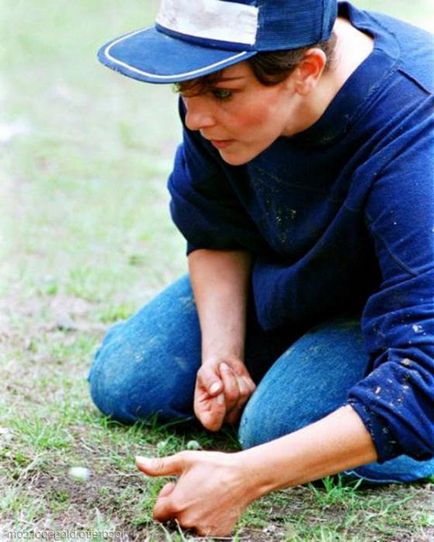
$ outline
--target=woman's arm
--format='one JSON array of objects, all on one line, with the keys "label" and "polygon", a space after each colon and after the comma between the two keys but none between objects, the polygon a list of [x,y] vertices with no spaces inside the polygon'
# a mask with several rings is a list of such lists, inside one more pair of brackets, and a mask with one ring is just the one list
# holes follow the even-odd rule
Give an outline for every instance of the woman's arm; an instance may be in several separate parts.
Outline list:
[{"label": "woman's arm", "polygon": [[216,357],[229,355],[242,358],[244,354],[245,324],[245,317],[248,285],[250,274],[251,260],[250,253],[243,251],[230,251],[199,249],[191,252],[188,258],[190,277],[198,310],[202,334],[202,357],[203,361]]},{"label": "woman's arm", "polygon": [[256,498],[276,489],[298,485],[362,465],[376,461],[377,455],[372,439],[361,419],[351,406],[346,405],[320,420],[295,432],[265,444],[241,452],[245,468],[255,480],[254,485]]},{"label": "woman's arm", "polygon": [[344,406],[321,420],[295,432],[265,444],[233,454],[210,452],[182,452],[170,457],[157,459],[137,458],[137,464],[140,470],[151,476],[178,475],[179,479],[166,485],[161,492],[154,509],[154,518],[160,521],[176,519],[182,527],[194,528],[201,535],[224,536],[230,534],[244,509],[254,500],[273,490],[298,485],[357,466],[375,461],[377,457],[372,440],[362,421],[351,406]]},{"label": "woman's arm", "polygon": [[198,249],[189,254],[189,272],[200,321],[202,337],[202,366],[198,373],[195,394],[195,413],[203,425],[210,430],[218,430],[225,421],[234,422],[239,416],[241,408],[256,388],[244,365],[244,347],[246,322],[246,310],[251,263],[251,256],[247,251],[231,251]]}]

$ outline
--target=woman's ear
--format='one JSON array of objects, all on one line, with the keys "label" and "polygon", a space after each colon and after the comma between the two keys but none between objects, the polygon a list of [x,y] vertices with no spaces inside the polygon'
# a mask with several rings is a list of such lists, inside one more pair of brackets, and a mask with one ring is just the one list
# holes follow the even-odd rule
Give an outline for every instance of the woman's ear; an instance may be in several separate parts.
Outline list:
[{"label": "woman's ear", "polygon": [[317,85],[324,71],[327,60],[325,53],[321,49],[313,48],[307,51],[302,59],[293,72],[293,82],[295,90],[298,94],[304,96],[310,93]]}]

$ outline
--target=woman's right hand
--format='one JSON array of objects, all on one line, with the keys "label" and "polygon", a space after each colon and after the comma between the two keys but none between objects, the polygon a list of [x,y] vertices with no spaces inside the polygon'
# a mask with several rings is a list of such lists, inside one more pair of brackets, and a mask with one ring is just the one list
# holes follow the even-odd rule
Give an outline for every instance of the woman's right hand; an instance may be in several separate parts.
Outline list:
[{"label": "woman's right hand", "polygon": [[205,428],[212,431],[218,431],[225,422],[234,423],[238,420],[245,404],[254,391],[256,387],[243,362],[239,358],[227,356],[229,357],[218,357],[204,361],[197,374],[194,401],[194,410],[197,417]]}]

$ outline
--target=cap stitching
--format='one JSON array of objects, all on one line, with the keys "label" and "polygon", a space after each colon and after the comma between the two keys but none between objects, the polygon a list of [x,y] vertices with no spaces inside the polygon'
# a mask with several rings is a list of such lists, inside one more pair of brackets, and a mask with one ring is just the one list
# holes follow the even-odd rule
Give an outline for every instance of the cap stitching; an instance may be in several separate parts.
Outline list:
[{"label": "cap stitching", "polygon": [[220,61],[211,64],[191,71],[169,75],[159,75],[144,71],[134,67],[127,63],[117,59],[111,55],[110,50],[123,41],[149,29],[142,29],[125,35],[111,43],[103,50],[103,55],[109,60],[115,64],[123,67],[135,73],[161,80],[173,79],[175,77],[181,77],[198,75],[205,70],[212,69],[231,61],[240,58],[240,59],[244,56],[251,53],[251,51],[244,51]]}]

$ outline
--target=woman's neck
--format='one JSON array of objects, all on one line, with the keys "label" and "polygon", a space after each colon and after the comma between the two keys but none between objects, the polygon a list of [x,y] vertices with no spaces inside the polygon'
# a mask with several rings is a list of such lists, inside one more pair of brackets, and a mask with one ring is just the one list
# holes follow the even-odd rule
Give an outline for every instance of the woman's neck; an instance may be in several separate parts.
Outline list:
[{"label": "woman's neck", "polygon": [[319,83],[311,95],[305,97],[303,106],[305,110],[305,117],[308,125],[304,127],[306,129],[319,120],[345,83],[355,71],[371,53],[374,47],[374,42],[373,38],[353,27],[347,19],[338,18],[333,29],[337,38],[335,50],[331,64],[327,71],[323,75]]},{"label": "woman's neck", "polygon": [[356,28],[346,19],[338,18],[335,24],[334,29],[337,39],[334,57],[334,63],[329,72],[334,85],[336,94],[351,75],[364,61],[371,53],[374,47],[374,41],[372,37],[362,32]]}]

